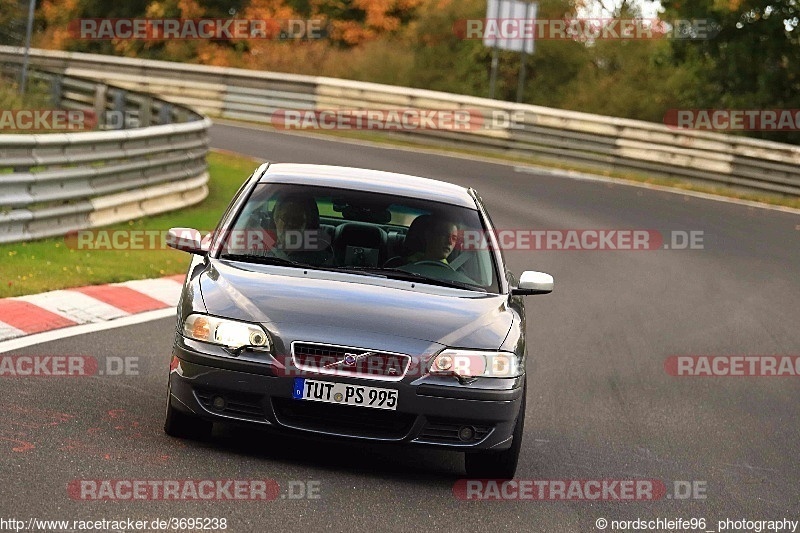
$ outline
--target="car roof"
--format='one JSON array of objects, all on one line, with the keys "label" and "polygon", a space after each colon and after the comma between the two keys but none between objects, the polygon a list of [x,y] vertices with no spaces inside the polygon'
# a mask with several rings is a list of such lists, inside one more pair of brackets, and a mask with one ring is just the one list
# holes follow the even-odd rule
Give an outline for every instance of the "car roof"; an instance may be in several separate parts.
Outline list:
[{"label": "car roof", "polygon": [[259,178],[259,183],[278,183],[321,186],[387,194],[402,197],[407,197],[435,201],[468,208],[476,209],[476,205],[467,188],[441,181],[404,174],[349,167],[324,165],[279,163],[269,165],[268,170]]}]

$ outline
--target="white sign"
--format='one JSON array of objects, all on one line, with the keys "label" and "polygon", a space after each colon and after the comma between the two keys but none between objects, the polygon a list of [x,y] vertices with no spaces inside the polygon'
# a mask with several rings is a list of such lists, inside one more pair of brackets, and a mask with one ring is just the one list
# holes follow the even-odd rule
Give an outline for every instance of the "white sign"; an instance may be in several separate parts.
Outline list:
[{"label": "white sign", "polygon": [[483,42],[486,47],[496,47],[503,50],[522,52],[523,48],[527,54],[534,54],[535,21],[537,16],[538,4],[517,0],[487,0],[487,12],[483,30]]}]

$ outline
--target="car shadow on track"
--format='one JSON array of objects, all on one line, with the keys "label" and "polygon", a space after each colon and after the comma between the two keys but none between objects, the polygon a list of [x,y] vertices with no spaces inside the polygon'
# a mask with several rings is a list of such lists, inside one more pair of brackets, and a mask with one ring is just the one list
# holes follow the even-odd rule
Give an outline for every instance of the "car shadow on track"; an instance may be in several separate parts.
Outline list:
[{"label": "car shadow on track", "polygon": [[202,442],[184,441],[188,447],[201,446],[229,454],[237,454],[246,457],[276,462],[288,467],[304,467],[329,471],[333,473],[345,471],[382,479],[390,478],[425,483],[450,483],[465,476],[461,453],[389,443],[377,443],[346,439],[334,439],[292,434],[269,429],[261,430],[230,424],[216,424],[212,437]]}]

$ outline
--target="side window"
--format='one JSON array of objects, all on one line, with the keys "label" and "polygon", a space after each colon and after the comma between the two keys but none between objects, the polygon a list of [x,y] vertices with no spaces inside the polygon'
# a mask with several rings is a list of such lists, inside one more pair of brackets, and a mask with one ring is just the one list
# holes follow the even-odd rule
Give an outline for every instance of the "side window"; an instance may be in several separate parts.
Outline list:
[{"label": "side window", "polygon": [[211,251],[225,243],[219,239],[228,240],[223,234],[223,227],[228,223],[234,212],[240,208],[242,202],[247,199],[245,197],[245,192],[251,189],[251,181],[254,177],[255,171],[244,182],[240,187],[220,219],[213,233],[213,237],[211,240]]},{"label": "side window", "polygon": [[236,193],[221,217],[216,229],[219,231],[223,224],[229,217],[234,208],[237,208],[245,190],[247,190],[249,184],[251,179],[254,177],[252,173],[244,182],[240,187]]}]

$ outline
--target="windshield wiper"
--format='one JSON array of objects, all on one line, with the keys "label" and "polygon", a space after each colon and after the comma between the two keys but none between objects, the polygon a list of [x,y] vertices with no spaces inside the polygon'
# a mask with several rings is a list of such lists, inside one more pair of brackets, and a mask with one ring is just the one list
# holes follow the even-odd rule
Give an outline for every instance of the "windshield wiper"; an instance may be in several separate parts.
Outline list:
[{"label": "windshield wiper", "polygon": [[446,280],[438,278],[429,277],[418,273],[396,268],[387,268],[356,266],[344,267],[336,270],[351,271],[361,273],[365,272],[383,275],[388,278],[410,281],[417,281],[433,285],[477,291],[488,292],[484,288],[469,283],[452,280]]},{"label": "windshield wiper", "polygon": [[271,256],[261,256],[250,254],[222,254],[219,259],[227,260],[231,260],[258,264],[271,265],[292,266],[302,268],[316,268],[312,265],[309,265],[284,258]]},{"label": "windshield wiper", "polygon": [[[347,268],[340,268],[333,265],[313,265],[299,262],[284,258],[272,256],[261,256],[249,254],[222,254],[219,259],[247,262],[256,264],[269,265],[287,266],[306,269],[336,272],[348,272]],[[355,269],[350,269],[351,272],[369,276],[382,277],[387,276],[376,273],[367,272]]]},{"label": "windshield wiper", "polygon": [[[299,262],[284,258],[271,256],[261,256],[249,254],[222,254],[219,259],[226,260],[231,260],[266,265],[288,266],[310,270],[316,270],[336,272],[346,272],[348,270],[331,265],[315,265]],[[358,271],[359,274],[380,277],[385,277],[378,274]]]}]

